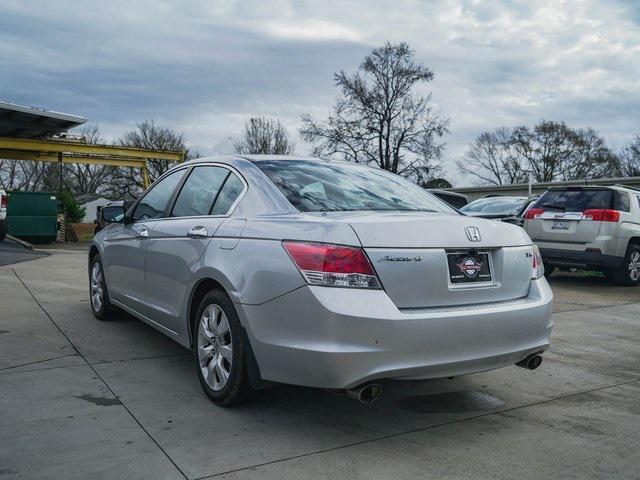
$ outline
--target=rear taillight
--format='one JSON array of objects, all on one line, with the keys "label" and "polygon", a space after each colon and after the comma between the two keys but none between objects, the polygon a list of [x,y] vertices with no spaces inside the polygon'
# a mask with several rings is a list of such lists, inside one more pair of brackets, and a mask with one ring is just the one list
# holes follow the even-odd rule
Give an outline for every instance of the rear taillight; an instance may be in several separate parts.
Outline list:
[{"label": "rear taillight", "polygon": [[620,212],[616,210],[610,209],[589,209],[582,212],[583,218],[588,219],[595,221],[618,222],[620,218]]},{"label": "rear taillight", "polygon": [[287,241],[282,244],[308,284],[337,287],[381,289],[380,283],[367,257],[361,248],[322,243]]},{"label": "rear taillight", "polygon": [[532,258],[532,279],[538,279],[544,275],[544,266],[541,254],[537,245],[533,245]]},{"label": "rear taillight", "polygon": [[7,208],[8,206],[8,196],[5,194],[4,194],[0,196],[0,208]]},{"label": "rear taillight", "polygon": [[524,218],[528,220],[532,220],[537,218],[545,212],[545,210],[541,208],[531,208],[525,212]]}]

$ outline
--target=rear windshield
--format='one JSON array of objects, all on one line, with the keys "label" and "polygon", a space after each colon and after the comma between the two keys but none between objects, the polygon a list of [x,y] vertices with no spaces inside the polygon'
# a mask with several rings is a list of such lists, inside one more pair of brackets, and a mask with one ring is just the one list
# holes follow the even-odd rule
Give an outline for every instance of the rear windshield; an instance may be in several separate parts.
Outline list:
[{"label": "rear windshield", "polygon": [[456,214],[456,211],[420,187],[401,177],[384,171],[361,166],[338,163],[297,160],[263,160],[255,163],[259,167],[285,196],[294,207],[303,212],[338,211],[418,211],[441,212]]},{"label": "rear windshield", "polygon": [[514,215],[519,212],[527,201],[527,197],[492,197],[488,198],[485,198],[474,201],[462,208],[461,211],[465,213],[477,213],[501,215]]},{"label": "rear windshield", "polygon": [[550,210],[555,210],[567,212],[582,212],[589,209],[609,209],[613,208],[613,192],[610,190],[549,190],[542,194],[534,206]]}]

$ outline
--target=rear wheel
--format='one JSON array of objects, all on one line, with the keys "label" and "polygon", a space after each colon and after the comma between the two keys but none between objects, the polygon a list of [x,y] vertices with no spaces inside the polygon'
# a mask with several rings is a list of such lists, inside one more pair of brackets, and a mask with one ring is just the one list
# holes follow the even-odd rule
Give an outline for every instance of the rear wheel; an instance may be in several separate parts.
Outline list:
[{"label": "rear wheel", "polygon": [[0,241],[4,241],[7,233],[8,233],[8,225],[6,220],[0,220]]},{"label": "rear wheel", "polygon": [[609,275],[614,284],[622,286],[635,286],[640,285],[640,245],[631,244],[629,245],[621,267],[617,269],[610,271]]},{"label": "rear wheel", "polygon": [[546,278],[550,277],[555,270],[557,268],[553,265],[546,263],[543,264],[544,268],[544,275]]},{"label": "rear wheel", "polygon": [[241,403],[246,400],[253,391],[249,383],[246,371],[246,359],[244,350],[243,333],[234,305],[222,290],[213,290],[205,295],[198,309],[193,333],[194,343],[194,359],[199,380],[206,395],[215,403],[222,406],[231,406]]}]

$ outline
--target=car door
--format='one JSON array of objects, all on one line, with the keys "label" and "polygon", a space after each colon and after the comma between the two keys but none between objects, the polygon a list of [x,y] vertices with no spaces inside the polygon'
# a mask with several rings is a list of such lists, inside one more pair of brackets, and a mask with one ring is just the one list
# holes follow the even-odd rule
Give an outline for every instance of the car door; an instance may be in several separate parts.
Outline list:
[{"label": "car door", "polygon": [[153,185],[135,205],[131,214],[132,223],[114,225],[105,237],[103,253],[103,262],[107,278],[107,283],[112,300],[142,316],[147,316],[145,275],[146,245],[152,223],[163,216],[166,208],[177,186],[185,173],[186,168],[171,172]]},{"label": "car door", "polygon": [[183,334],[186,327],[179,319],[186,300],[194,268],[214,234],[228,214],[233,204],[244,188],[244,184],[237,175],[225,166],[217,165],[200,165],[192,168],[175,198],[169,217],[153,223],[147,243],[147,264],[146,271],[147,307],[151,319],[174,334]]}]

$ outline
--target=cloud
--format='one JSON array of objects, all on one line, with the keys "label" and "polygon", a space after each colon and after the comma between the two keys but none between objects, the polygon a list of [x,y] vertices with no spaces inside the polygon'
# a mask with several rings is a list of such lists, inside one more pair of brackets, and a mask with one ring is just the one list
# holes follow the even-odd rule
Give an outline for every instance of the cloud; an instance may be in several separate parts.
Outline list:
[{"label": "cloud", "polygon": [[[429,86],[436,106],[452,121],[444,158],[449,176],[459,184],[467,182],[452,165],[477,133],[504,125],[532,124],[541,119],[565,120],[571,126],[597,128],[615,148],[620,148],[639,132],[640,84],[636,78],[640,67],[640,10],[635,2],[589,0],[582,2],[543,1],[535,2],[471,1],[420,2],[416,0],[340,2],[248,1],[132,1],[88,2],[62,0],[44,5],[16,0],[5,0],[0,7],[0,97],[6,100],[82,115],[100,123],[107,136],[117,137],[140,120],[151,118],[185,132],[190,143],[202,153],[220,153],[229,148],[228,137],[239,131],[245,119],[252,115],[279,116],[295,138],[302,112],[321,117],[329,112],[337,93],[333,85],[333,72],[342,69],[354,71],[368,51],[387,40],[408,42],[437,75]],[[298,138],[299,149],[303,154],[309,148]]]}]

